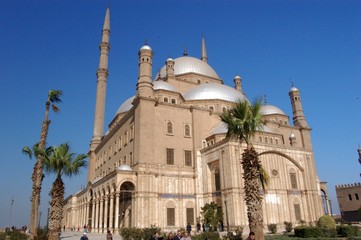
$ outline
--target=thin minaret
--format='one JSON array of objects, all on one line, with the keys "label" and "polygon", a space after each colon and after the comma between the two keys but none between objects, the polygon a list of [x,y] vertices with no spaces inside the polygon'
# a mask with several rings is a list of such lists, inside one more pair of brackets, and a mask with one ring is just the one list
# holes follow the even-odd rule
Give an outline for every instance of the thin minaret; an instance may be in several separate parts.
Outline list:
[{"label": "thin minaret", "polygon": [[295,87],[294,87],[292,83],[292,87],[289,93],[290,98],[293,112],[293,122],[295,126],[301,127],[308,128],[308,124],[303,112],[303,109],[300,96],[300,90]]},{"label": "thin minaret", "polygon": [[110,10],[108,6],[106,13],[103,27],[102,32],[102,39],[99,47],[100,53],[99,67],[96,73],[97,78],[96,101],[94,123],[94,129],[90,147],[90,157],[88,165],[88,181],[94,180],[95,170],[95,153],[94,151],[100,142],[103,135],[104,127],[105,100],[106,94],[106,88],[108,73],[108,56],[110,48],[109,38],[110,36]]},{"label": "thin minaret", "polygon": [[208,62],[208,59],[206,51],[206,46],[205,42],[204,35],[202,35],[202,53],[201,60],[205,62]]}]

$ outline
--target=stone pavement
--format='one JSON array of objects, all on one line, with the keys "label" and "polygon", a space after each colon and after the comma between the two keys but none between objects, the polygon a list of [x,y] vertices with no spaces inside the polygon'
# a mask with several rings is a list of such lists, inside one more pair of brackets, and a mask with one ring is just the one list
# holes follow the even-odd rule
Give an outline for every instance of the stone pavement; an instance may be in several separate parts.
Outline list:
[{"label": "stone pavement", "polygon": [[[62,232],[60,239],[63,240],[80,240],[80,239],[83,234],[83,232],[81,231],[64,231],[66,232]],[[88,239],[91,240],[106,240],[106,233],[95,233],[89,232],[91,233],[87,233]],[[116,234],[113,234],[113,240],[121,240],[121,239],[120,235]]]}]

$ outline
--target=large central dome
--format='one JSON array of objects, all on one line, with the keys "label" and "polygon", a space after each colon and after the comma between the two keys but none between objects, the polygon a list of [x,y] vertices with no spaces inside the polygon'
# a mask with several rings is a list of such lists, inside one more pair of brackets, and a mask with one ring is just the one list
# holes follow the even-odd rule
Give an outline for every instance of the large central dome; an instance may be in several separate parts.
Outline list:
[{"label": "large central dome", "polygon": [[[205,62],[199,59],[192,57],[187,56],[184,56],[174,59],[175,64],[174,65],[174,73],[175,75],[179,75],[189,73],[194,73],[202,75],[213,78],[220,79],[218,75],[212,67]],[[165,65],[161,68],[160,73],[160,78],[165,78],[166,76],[166,67]],[[156,79],[158,79],[159,78],[159,74],[157,74]]]}]

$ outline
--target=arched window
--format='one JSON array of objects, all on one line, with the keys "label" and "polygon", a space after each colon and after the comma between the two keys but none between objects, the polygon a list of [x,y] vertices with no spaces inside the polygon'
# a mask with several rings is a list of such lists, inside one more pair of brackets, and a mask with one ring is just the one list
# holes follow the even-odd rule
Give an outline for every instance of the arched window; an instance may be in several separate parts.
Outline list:
[{"label": "arched window", "polygon": [[190,137],[190,127],[187,123],[184,128],[184,134],[186,137]]},{"label": "arched window", "polygon": [[209,106],[209,109],[212,111],[214,111],[214,106]]},{"label": "arched window", "polygon": [[227,110],[226,106],[225,108],[224,106],[222,109],[223,112],[226,112]]},{"label": "arched window", "polygon": [[168,98],[166,96],[164,99],[164,102],[168,103]]},{"label": "arched window", "polygon": [[349,201],[352,201],[352,195],[350,194],[348,194]]},{"label": "arched window", "polygon": [[358,200],[359,200],[359,196],[356,192],[355,194],[355,199]]},{"label": "arched window", "polygon": [[168,122],[167,125],[167,134],[173,134],[173,123],[172,122]]}]

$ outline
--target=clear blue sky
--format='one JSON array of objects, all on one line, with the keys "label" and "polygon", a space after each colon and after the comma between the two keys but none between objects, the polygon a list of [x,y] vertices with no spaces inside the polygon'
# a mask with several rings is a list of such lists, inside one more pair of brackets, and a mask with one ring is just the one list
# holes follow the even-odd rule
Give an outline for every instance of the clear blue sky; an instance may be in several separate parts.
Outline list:
[{"label": "clear blue sky", "polygon": [[[233,86],[233,78],[237,73],[243,77],[243,86],[249,100],[266,94],[269,104],[276,105],[292,117],[292,112],[288,94],[292,82],[300,89],[305,114],[309,124],[313,128],[312,137],[318,175],[322,181],[327,181],[334,209],[338,211],[334,188],[336,184],[359,182],[361,170],[356,150],[361,137],[361,1],[285,1],[167,1],[127,1],[111,1],[111,49],[109,62],[110,74],[107,87],[106,126],[112,119],[117,109],[123,101],[134,94],[137,80],[137,52],[146,39],[154,51],[153,75],[162,66],[166,58],[181,56],[185,46],[191,56],[200,57],[201,33],[205,34],[209,62],[226,84]],[[96,80],[96,72],[99,56],[98,49],[107,1],[103,0],[50,0],[29,1],[25,0],[0,0],[0,86],[1,169],[0,227],[8,226],[11,200],[12,196],[14,200],[11,225],[21,226],[29,222],[31,183],[30,179],[34,163],[21,153],[22,146],[31,145],[39,140],[41,124],[44,114],[44,105],[49,88],[62,89],[64,93],[60,114],[50,114],[51,122],[48,140],[50,146],[69,141],[76,153],[86,153],[92,136]],[[41,207],[43,226],[48,206],[48,193],[55,176],[46,176],[43,186]],[[87,169],[81,175],[66,181],[66,195],[76,192],[86,183]]]}]

